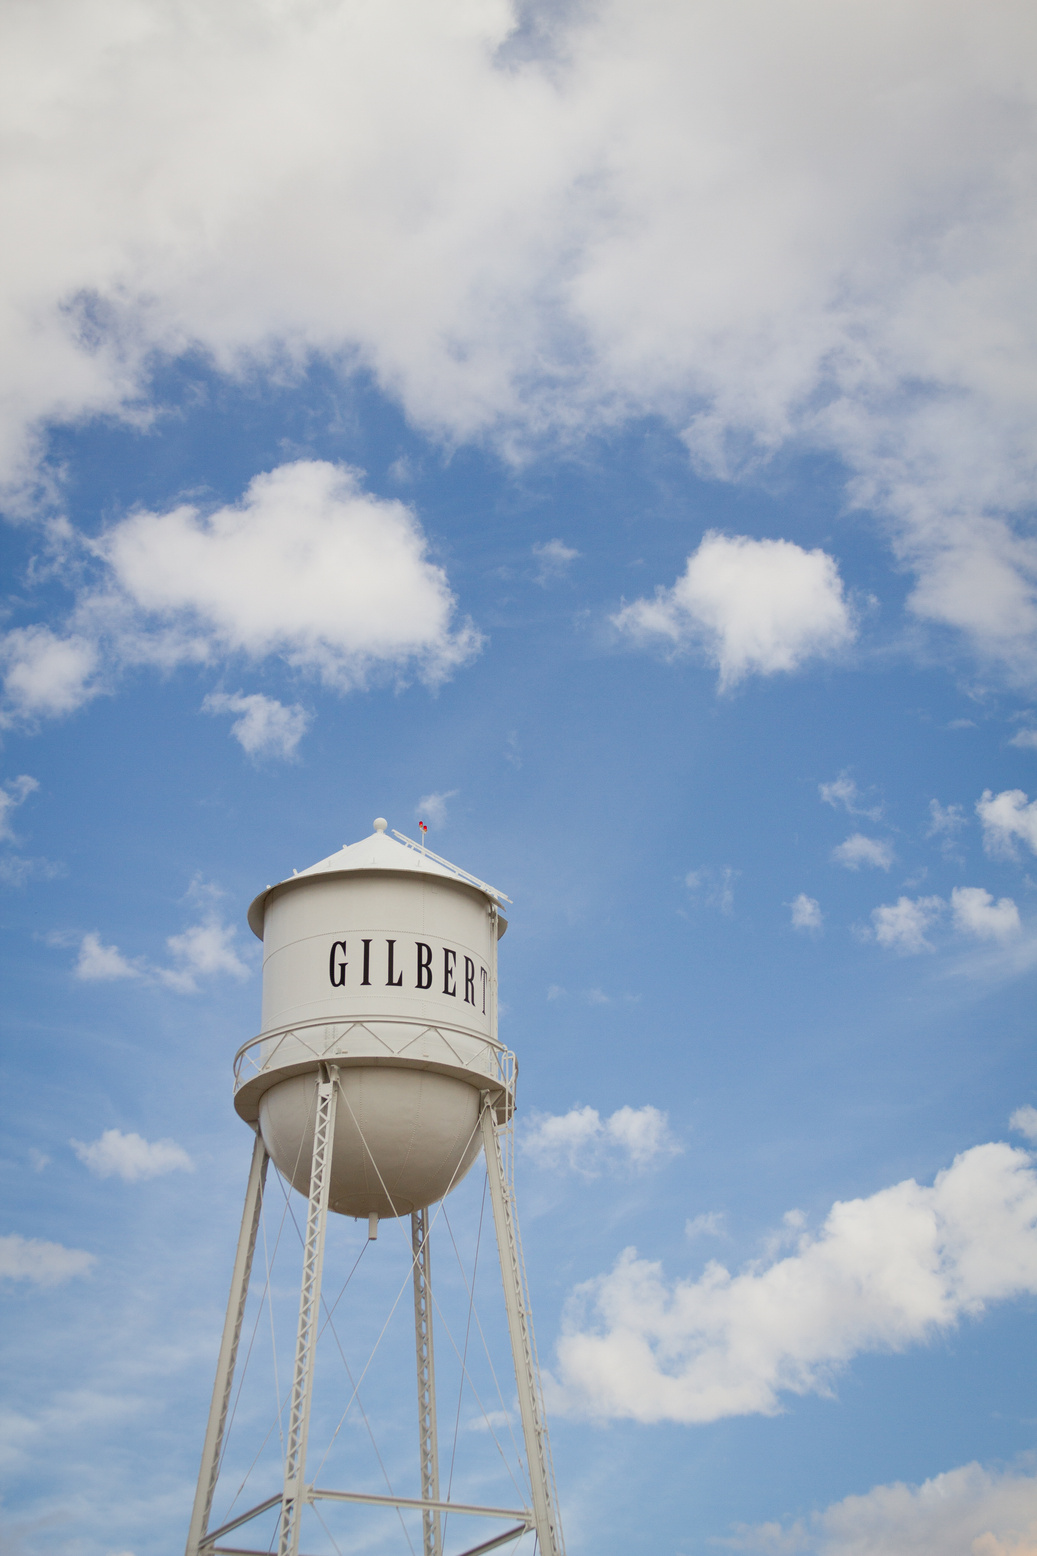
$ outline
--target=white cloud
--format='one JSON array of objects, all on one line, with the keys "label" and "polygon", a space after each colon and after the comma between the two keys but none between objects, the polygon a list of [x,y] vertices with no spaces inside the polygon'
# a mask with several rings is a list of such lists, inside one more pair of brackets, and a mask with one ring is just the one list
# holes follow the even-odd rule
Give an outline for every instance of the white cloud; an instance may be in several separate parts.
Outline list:
[{"label": "white cloud", "polygon": [[911,954],[933,949],[932,945],[925,937],[929,927],[943,911],[946,905],[939,896],[920,897],[915,900],[902,895],[895,904],[878,906],[871,914],[874,936],[879,944],[902,953]]},{"label": "white cloud", "polygon": [[[218,889],[195,879],[186,897],[204,914],[200,921],[187,927],[182,933],[168,937],[166,944],[174,965],[165,967],[153,964],[143,957],[128,959],[117,946],[104,944],[96,932],[82,936],[74,976],[86,981],[113,981],[137,978],[187,994],[198,992],[198,978],[224,974],[243,979],[251,975],[248,966],[240,959],[235,948],[236,930],[220,922],[213,903],[221,894]],[[67,944],[67,937],[62,933],[51,938],[55,944]]]},{"label": "white cloud", "polygon": [[15,837],[11,823],[11,815],[29,796],[39,788],[38,780],[28,775],[21,775],[0,787],[0,841],[13,841]]},{"label": "white cloud", "polygon": [[[976,939],[1005,943],[1014,939],[1022,928],[1017,906],[1011,898],[1003,897],[996,901],[987,890],[977,887],[958,887],[953,889],[949,903],[937,895],[912,899],[902,895],[895,904],[884,904],[872,911],[872,935],[879,944],[902,953],[911,954],[933,950],[933,945],[926,937],[928,931],[949,909],[955,931]],[[978,972],[993,971],[996,967],[967,963],[958,970]],[[1031,946],[1022,946],[1022,959],[1018,970],[1023,970],[1031,961]]]},{"label": "white cloud", "polygon": [[187,1153],[172,1140],[148,1141],[136,1133],[123,1133],[117,1129],[109,1129],[96,1141],[89,1143],[71,1140],[75,1153],[94,1175],[104,1178],[116,1176],[128,1183],[155,1177],[179,1170],[194,1171],[194,1165]]},{"label": "white cloud", "polygon": [[279,701],[261,694],[241,694],[211,693],[203,700],[203,712],[237,715],[230,731],[249,756],[291,759],[310,723],[310,715],[299,705],[286,706]]},{"label": "white cloud", "polygon": [[[208,512],[188,502],[165,512],[136,511],[112,525],[96,542],[79,541],[90,554],[94,582],[82,588],[63,637],[42,625],[14,629],[0,642],[0,661],[6,664],[7,721],[67,714],[98,693],[102,669],[109,679],[131,666],[220,663],[241,656],[255,664],[275,656],[342,693],[379,675],[415,675],[434,686],[479,651],[482,639],[471,623],[455,624],[455,603],[444,570],[428,559],[428,543],[410,507],[363,491],[357,470],[321,461],[299,460],[254,477],[240,501]],[[204,705],[207,711],[240,714],[232,732],[251,755],[291,755],[309,720],[304,710],[263,697],[213,693]]]},{"label": "white cloud", "polygon": [[113,981],[140,977],[144,975],[143,966],[124,957],[117,947],[103,944],[97,933],[89,932],[83,936],[75,969],[75,976],[85,981]]},{"label": "white cloud", "polygon": [[740,1529],[735,1537],[724,1542],[729,1548],[769,1556],[898,1556],[1037,1556],[1037,1477],[1017,1471],[993,1472],[973,1463],[936,1476],[918,1486],[896,1483],[877,1486],[865,1494],[854,1494],[788,1527],[773,1523]]},{"label": "white cloud", "polygon": [[951,909],[955,927],[961,931],[981,939],[1004,940],[1018,933],[1021,926],[1017,906],[1011,898],[1003,897],[996,902],[990,893],[979,887],[957,887],[951,892]]},{"label": "white cloud", "polygon": [[44,1286],[56,1285],[76,1276],[87,1274],[96,1261],[95,1256],[83,1250],[71,1249],[59,1244],[21,1236],[17,1234],[0,1235],[0,1279],[21,1280]]},{"label": "white cloud", "polygon": [[718,869],[704,866],[686,873],[685,885],[692,894],[707,905],[717,907],[724,916],[731,916],[734,909],[734,884],[740,872],[727,865]]},{"label": "white cloud", "polygon": [[720,689],[731,687],[750,673],[768,674],[795,670],[810,657],[831,655],[847,645],[855,636],[836,563],[820,549],[808,552],[786,540],[757,540],[708,532],[672,589],[659,589],[653,599],[639,599],[613,616],[614,625],[638,640],[661,640],[676,651],[701,644],[710,662],[718,666]]},{"label": "white cloud", "polygon": [[967,824],[961,806],[953,804],[944,807],[935,798],[930,801],[930,824],[926,833],[927,837],[941,836],[952,837]]},{"label": "white cloud", "polygon": [[40,857],[33,858],[14,855],[8,855],[0,859],[0,881],[12,886],[20,887],[32,879],[53,879],[66,874],[66,868],[63,864]]},{"label": "white cloud", "polygon": [[1023,749],[1037,749],[1037,728],[1025,728],[1018,731],[1009,741],[1010,745]]},{"label": "white cloud", "polygon": [[849,775],[849,771],[843,770],[836,779],[819,785],[819,793],[823,802],[835,808],[843,807],[849,814],[864,816],[872,820],[878,820],[882,813],[882,805],[869,807],[863,804],[863,796],[856,783]]},{"label": "white cloud", "polygon": [[681,1148],[670,1132],[667,1114],[649,1104],[639,1108],[623,1106],[604,1119],[593,1107],[574,1108],[564,1115],[535,1115],[521,1137],[521,1149],[543,1168],[567,1167],[587,1177],[596,1176],[602,1169],[645,1168],[658,1159],[680,1154]]},{"label": "white cloud", "polygon": [[791,923],[794,929],[815,932],[823,928],[823,915],[818,901],[805,893],[801,893],[790,903]]},{"label": "white cloud", "polygon": [[889,871],[895,857],[892,845],[888,840],[877,840],[858,833],[852,835],[832,851],[831,857],[833,861],[842,865],[849,869],[857,870],[863,865]]},{"label": "white cloud", "polygon": [[233,944],[237,930],[210,917],[203,922],[191,926],[181,934],[169,937],[167,945],[177,965],[172,968],[155,968],[155,975],[160,982],[179,992],[190,993],[197,991],[197,977],[224,973],[242,980],[249,976],[249,969],[238,956]]},{"label": "white cloud", "polygon": [[426,820],[427,824],[435,828],[441,828],[446,825],[448,810],[448,802],[460,792],[455,789],[438,793],[431,793],[420,798],[415,813],[418,820]]},{"label": "white cloud", "polygon": [[692,1240],[700,1236],[722,1237],[727,1236],[725,1226],[725,1217],[723,1212],[714,1211],[701,1213],[693,1218],[689,1218],[685,1224],[685,1236]]},{"label": "white cloud", "polygon": [[1037,854],[1037,799],[1030,803],[1025,792],[1017,789],[999,792],[996,796],[987,788],[975,807],[983,829],[984,848],[995,858],[1017,858],[1016,839],[1020,839],[1029,846],[1031,851]]},{"label": "white cloud", "polygon": [[57,717],[70,713],[97,694],[99,687],[96,677],[100,665],[97,644],[77,632],[63,638],[44,625],[37,624],[13,629],[0,638],[0,663],[3,667],[4,710],[0,715],[0,724],[34,720],[40,717]]},{"label": "white cloud", "polygon": [[1024,1105],[1013,1112],[1010,1118],[1010,1127],[1021,1133],[1033,1142],[1037,1142],[1037,1109],[1030,1105]]},{"label": "white cloud", "polygon": [[961,628],[1019,672],[1037,626],[1034,543],[1009,523],[1032,499],[1034,340],[1028,325],[1034,171],[1027,130],[1037,88],[1017,66],[1033,46],[1032,17],[1016,6],[959,7],[933,52],[934,0],[881,3],[849,13],[813,0],[790,14],[765,2],[637,5],[616,0],[556,16],[539,56],[510,51],[516,8],[397,0],[387,6],[267,7],[226,0],[217,12],[144,0],[38,0],[7,42],[4,129],[23,159],[9,190],[0,321],[3,468],[23,470],[39,422],[111,411],[147,421],[141,400],[153,351],[198,347],[226,371],[289,373],[316,351],[347,371],[359,366],[398,398],[410,419],[451,441],[494,434],[506,445],[654,414],[680,430],[699,468],[728,477],[791,445],[834,451],[853,471],[850,497],[885,511],[899,558],[919,576],[911,607],[922,617]]},{"label": "white cloud", "polygon": [[[411,668],[433,684],[477,652],[481,640],[470,625],[451,630],[455,604],[442,569],[428,560],[426,540],[411,509],[399,501],[378,498],[362,491],[358,471],[324,462],[300,460],[254,477],[240,502],[206,514],[188,503],[166,513],[136,512],[109,529],[98,544],[119,593],[83,602],[81,612],[114,617],[124,655],[169,661],[242,654],[255,662],[276,654],[341,691],[366,682],[378,667]],[[135,614],[130,624],[120,623],[120,612],[128,602]]]},{"label": "white cloud", "polygon": [[534,544],[531,551],[539,564],[537,582],[542,586],[565,576],[573,561],[579,558],[581,552],[568,546],[558,538],[547,542]]},{"label": "white cloud", "polygon": [[910,1179],[869,1197],[835,1204],[818,1234],[798,1233],[793,1254],[749,1264],[735,1275],[713,1260],[698,1279],[667,1280],[659,1263],[642,1259],[629,1247],[610,1272],[576,1289],[557,1348],[559,1402],[571,1411],[603,1419],[703,1422],[734,1415],[778,1412],[783,1394],[827,1393],[838,1370],[861,1352],[899,1350],[951,1329],[965,1316],[979,1316],[989,1304],[1037,1291],[1037,1176],[1028,1153],[997,1142],[968,1149],[928,1187]]}]

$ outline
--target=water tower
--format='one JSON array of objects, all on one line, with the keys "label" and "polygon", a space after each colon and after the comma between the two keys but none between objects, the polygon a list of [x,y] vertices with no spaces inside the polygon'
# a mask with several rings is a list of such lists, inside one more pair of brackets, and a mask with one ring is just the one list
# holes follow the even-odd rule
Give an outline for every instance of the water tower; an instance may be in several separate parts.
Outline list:
[{"label": "water tower", "polygon": [[[503,894],[377,821],[371,836],[263,891],[251,905],[247,920],[264,947],[261,1031],[235,1059],[235,1108],[256,1136],[186,1556],[213,1556],[245,1548],[220,1542],[279,1503],[278,1556],[298,1556],[301,1516],[307,1505],[327,1500],[421,1509],[424,1556],[442,1556],[441,1516],[448,1512],[477,1513],[509,1520],[506,1531],[464,1553],[475,1556],[535,1531],[541,1556],[565,1556],[510,1174],[516,1064],[497,1037],[497,945],[506,928]],[[388,1497],[312,1486],[305,1471],[328,1211],[364,1219],[373,1238],[380,1219],[410,1216],[414,1294],[421,1498]],[[485,1157],[530,1484],[530,1506],[515,1510],[462,1506],[440,1498],[438,1462],[428,1209],[458,1184],[481,1153]],[[293,1379],[282,1485],[275,1494],[216,1530],[209,1530],[269,1159],[308,1202]]]}]

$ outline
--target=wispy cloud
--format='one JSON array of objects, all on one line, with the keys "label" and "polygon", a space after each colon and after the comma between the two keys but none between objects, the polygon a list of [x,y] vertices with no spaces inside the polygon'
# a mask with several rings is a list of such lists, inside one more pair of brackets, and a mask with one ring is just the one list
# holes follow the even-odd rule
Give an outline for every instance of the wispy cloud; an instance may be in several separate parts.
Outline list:
[{"label": "wispy cloud", "polygon": [[18,1234],[0,1235],[0,1279],[23,1281],[42,1286],[58,1285],[72,1278],[89,1273],[97,1259],[90,1252],[68,1248],[60,1244],[22,1236]]},{"label": "wispy cloud", "polygon": [[735,884],[740,872],[727,865],[719,868],[703,866],[687,873],[684,879],[685,886],[696,900],[705,905],[715,907],[725,916],[731,916],[734,910]]},{"label": "wispy cloud", "polygon": [[[166,941],[172,965],[153,964],[144,956],[127,957],[117,945],[105,944],[97,932],[89,932],[81,936],[74,972],[77,978],[87,982],[138,980],[161,985],[185,994],[198,992],[198,979],[224,974],[240,979],[250,977],[250,970],[236,950],[237,930],[221,921],[215,905],[222,893],[209,883],[196,879],[187,893],[187,900],[202,912],[200,919]],[[61,931],[49,937],[54,944],[68,944],[70,936]]]},{"label": "wispy cloud", "polygon": [[433,828],[442,828],[447,824],[449,802],[459,794],[457,788],[447,791],[430,793],[421,797],[415,811],[416,820],[424,820]]},{"label": "wispy cloud", "polygon": [[278,758],[288,761],[295,756],[300,740],[310,725],[311,715],[298,704],[288,706],[263,694],[242,694],[210,693],[202,704],[203,711],[214,714],[226,714],[234,717],[230,732],[248,755],[254,758]]},{"label": "wispy cloud", "polygon": [[5,783],[0,788],[0,841],[16,841],[12,825],[13,814],[39,786],[38,780],[28,775],[21,775]]},{"label": "wispy cloud", "polygon": [[867,805],[857,783],[850,775],[849,770],[844,769],[835,780],[819,784],[819,794],[822,801],[834,808],[843,808],[848,814],[862,816],[875,821],[881,819],[883,808],[880,804]]},{"label": "wispy cloud", "polygon": [[542,1168],[567,1167],[585,1177],[593,1177],[605,1170],[619,1170],[624,1167],[642,1169],[657,1161],[680,1153],[682,1148],[670,1132],[667,1114],[649,1104],[638,1108],[624,1106],[604,1118],[591,1106],[575,1108],[563,1115],[535,1114],[520,1137],[520,1149]]},{"label": "wispy cloud", "polygon": [[554,539],[547,542],[533,544],[532,554],[539,564],[536,581],[543,587],[566,576],[573,562],[579,558],[581,552],[569,546],[559,539]]}]

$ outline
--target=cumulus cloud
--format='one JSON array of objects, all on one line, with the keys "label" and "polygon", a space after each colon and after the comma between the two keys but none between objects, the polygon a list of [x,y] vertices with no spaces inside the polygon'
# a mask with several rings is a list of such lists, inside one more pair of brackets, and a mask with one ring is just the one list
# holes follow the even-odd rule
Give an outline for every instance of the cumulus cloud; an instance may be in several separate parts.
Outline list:
[{"label": "cumulus cloud", "polygon": [[194,1171],[194,1165],[187,1153],[175,1142],[169,1139],[152,1142],[135,1133],[123,1133],[117,1129],[108,1129],[95,1141],[87,1144],[74,1139],[70,1142],[77,1156],[95,1176],[104,1178],[116,1176],[128,1183],[155,1177],[179,1170]]},{"label": "cumulus cloud", "polygon": [[975,806],[982,826],[984,847],[993,858],[1018,859],[1017,840],[1024,842],[1033,853],[1037,854],[1037,799],[1029,803],[1026,793],[1018,789],[1003,791],[995,795],[987,788]]},{"label": "cumulus cloud", "polygon": [[310,724],[310,715],[299,705],[286,706],[279,701],[261,694],[242,694],[211,693],[203,701],[203,711],[215,714],[229,714],[235,717],[230,730],[249,756],[256,757],[276,757],[288,760],[295,755],[299,742]]},{"label": "cumulus cloud", "polygon": [[986,889],[975,887],[953,888],[949,903],[935,895],[912,899],[902,895],[895,904],[882,905],[871,911],[872,935],[879,944],[903,954],[914,954],[935,949],[926,936],[931,928],[949,909],[954,929],[960,933],[977,939],[1002,943],[1009,941],[1020,932],[1021,922],[1016,903],[1006,896],[996,901]]},{"label": "cumulus cloud", "polygon": [[27,1281],[40,1286],[57,1285],[73,1277],[89,1273],[96,1260],[94,1255],[82,1250],[71,1249],[59,1244],[13,1234],[0,1235],[0,1279]]},{"label": "cumulus cloud", "polygon": [[604,1119],[590,1106],[575,1108],[563,1115],[535,1115],[521,1137],[521,1149],[543,1168],[567,1167],[583,1176],[592,1177],[607,1168],[618,1170],[624,1167],[645,1168],[654,1162],[680,1153],[681,1147],[670,1132],[667,1114],[649,1104],[639,1108],[623,1106]]},{"label": "cumulus cloud", "polygon": [[1037,1109],[1030,1105],[1024,1105],[1012,1113],[1009,1123],[1012,1129],[1021,1133],[1031,1141],[1037,1142]]},{"label": "cumulus cloud", "polygon": [[688,562],[684,573],[671,589],[659,588],[654,598],[635,601],[612,617],[617,629],[640,641],[659,641],[676,651],[699,645],[719,671],[720,689],[730,688],[750,673],[767,674],[794,670],[811,657],[832,655],[854,638],[854,630],[835,561],[819,549],[808,552],[786,540],[759,540],[708,532]]},{"label": "cumulus cloud", "polygon": [[726,1543],[729,1548],[771,1556],[855,1556],[960,1556],[1037,1556],[1037,1477],[1017,1470],[994,1472],[972,1463],[936,1476],[920,1485],[897,1483],[878,1486],[864,1494],[852,1495],[792,1525],[769,1524],[742,1528]]},{"label": "cumulus cloud", "polygon": [[1016,904],[1011,898],[1003,897],[996,902],[990,893],[979,887],[962,887],[952,889],[951,908],[955,927],[965,933],[984,939],[1002,941],[1012,936],[1020,930],[1020,918]]},{"label": "cumulus cloud", "polygon": [[96,932],[89,932],[82,937],[75,969],[75,976],[84,981],[115,981],[145,976],[143,963],[131,962],[114,946],[105,945]]},{"label": "cumulus cloud", "polygon": [[426,820],[429,825],[435,828],[441,828],[446,825],[449,801],[460,792],[456,790],[430,793],[421,797],[416,808],[416,817],[420,820]]},{"label": "cumulus cloud", "polygon": [[874,935],[879,944],[902,953],[909,954],[934,949],[926,937],[927,930],[945,908],[944,900],[937,896],[920,897],[913,900],[902,895],[895,904],[882,905],[873,910],[871,915]]},{"label": "cumulus cloud", "polygon": [[990,1304],[1037,1291],[1037,1175],[1028,1152],[993,1142],[964,1152],[928,1186],[910,1179],[865,1198],[835,1204],[817,1234],[801,1230],[792,1253],[751,1263],[735,1274],[713,1260],[698,1278],[668,1280],[660,1265],[627,1248],[610,1272],[576,1289],[557,1348],[558,1402],[572,1412],[602,1419],[703,1422],[735,1415],[777,1413],[785,1394],[828,1393],[836,1373],[860,1353],[901,1349],[952,1329],[963,1317],[981,1315]]},{"label": "cumulus cloud", "polygon": [[863,865],[889,871],[895,857],[892,845],[888,840],[877,840],[858,833],[852,835],[832,851],[831,859],[849,869],[857,870]]},{"label": "cumulus cloud", "polygon": [[102,614],[128,602],[139,616],[123,634],[125,652],[163,659],[213,658],[240,653],[257,662],[274,654],[341,690],[364,683],[378,666],[411,667],[433,684],[476,652],[480,640],[472,627],[451,630],[455,604],[444,571],[427,559],[427,542],[411,509],[399,501],[376,498],[362,490],[358,471],[322,461],[299,460],[253,478],[240,502],[205,514],[189,503],[164,513],[136,512],[110,528],[98,545],[118,592],[116,599],[98,597],[81,607]]},{"label": "cumulus cloud", "polygon": [[580,555],[579,551],[567,545],[559,539],[554,539],[547,542],[533,544],[532,552],[539,565],[537,576],[537,581],[542,587],[565,576],[571,565]]},{"label": "cumulus cloud", "polygon": [[805,893],[801,893],[790,903],[791,923],[793,928],[810,932],[820,931],[823,926],[823,915],[818,901]]},{"label": "cumulus cloud", "polygon": [[1030,727],[1019,730],[1009,741],[1008,744],[1022,749],[1037,750],[1037,729]]},{"label": "cumulus cloud", "polygon": [[567,437],[628,417],[659,416],[680,431],[698,468],[729,478],[787,446],[834,451],[851,470],[850,498],[883,510],[900,560],[918,575],[911,608],[921,617],[960,628],[1019,672],[1037,626],[1035,544],[1011,522],[1032,497],[1034,338],[1027,324],[1034,171],[1027,133],[1036,90],[1017,64],[1034,46],[1030,12],[1012,4],[943,7],[921,0],[837,12],[815,0],[789,15],[759,0],[640,6],[616,0],[556,16],[540,52],[512,49],[517,8],[398,0],[374,12],[357,4],[265,9],[230,0],[218,12],[129,0],[39,0],[9,40],[4,115],[10,143],[25,148],[22,176],[10,184],[1,330],[2,467],[16,475],[32,453],[39,423],[105,412],[143,418],[152,353],[199,347],[224,371],[289,373],[313,353],[372,374],[415,422],[450,441],[494,435],[508,448],[546,434]]},{"label": "cumulus cloud", "polygon": [[[444,570],[429,559],[427,539],[409,506],[366,493],[357,470],[323,461],[299,460],[254,477],[239,502],[208,511],[187,502],[165,512],[137,511],[113,524],[90,547],[95,577],[80,593],[64,638],[42,625],[13,629],[2,642],[9,719],[65,715],[97,693],[102,668],[110,676],[130,666],[217,663],[240,657],[256,664],[273,657],[343,693],[381,674],[416,675],[434,686],[478,652],[482,640],[470,623],[455,624],[455,603]],[[232,731],[251,755],[291,753],[306,726],[306,713],[262,697],[214,693],[206,711],[240,714]]]},{"label": "cumulus cloud", "polygon": [[100,687],[97,679],[100,657],[97,644],[88,637],[74,632],[63,637],[41,623],[9,630],[0,641],[0,664],[3,668],[4,707],[0,714],[0,724],[32,722],[41,717],[58,717],[70,713],[96,695]]}]

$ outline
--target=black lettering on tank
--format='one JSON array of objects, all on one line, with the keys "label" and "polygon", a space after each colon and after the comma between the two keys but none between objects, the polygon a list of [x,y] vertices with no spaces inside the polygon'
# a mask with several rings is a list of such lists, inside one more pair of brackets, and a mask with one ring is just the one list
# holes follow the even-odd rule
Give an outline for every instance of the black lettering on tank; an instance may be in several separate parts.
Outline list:
[{"label": "black lettering on tank", "polygon": [[362,986],[370,986],[370,947],[372,942],[370,938],[362,939],[363,951],[363,972],[361,982]]},{"label": "black lettering on tank", "polygon": [[394,977],[394,948],[396,943],[394,939],[387,939],[388,954],[387,973],[387,986],[401,986],[403,981],[403,976],[402,969],[399,973],[398,977]]},{"label": "black lettering on tank", "polygon": [[427,943],[416,942],[417,964],[416,988],[420,990],[427,990],[431,988],[432,980],[432,949]]},{"label": "black lettering on tank", "polygon": [[453,972],[457,953],[449,948],[444,948],[444,970],[443,993],[456,998],[456,988],[453,982]]},{"label": "black lettering on tank", "polygon": [[487,1004],[488,970],[484,967],[480,967],[480,972],[482,987],[482,1013],[486,1015]]},{"label": "black lettering on tank", "polygon": [[[335,987],[341,987],[345,985],[347,963],[346,959],[347,943],[343,941],[335,941],[332,945],[329,957],[329,974],[331,985]],[[342,960],[336,963],[336,954],[340,950],[342,954]]]},{"label": "black lettering on tank", "polygon": [[466,955],[464,959],[464,1002],[475,1006],[475,965],[472,959]]}]

